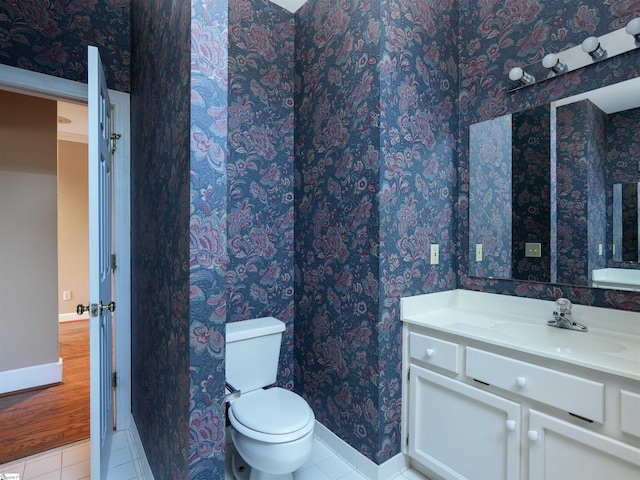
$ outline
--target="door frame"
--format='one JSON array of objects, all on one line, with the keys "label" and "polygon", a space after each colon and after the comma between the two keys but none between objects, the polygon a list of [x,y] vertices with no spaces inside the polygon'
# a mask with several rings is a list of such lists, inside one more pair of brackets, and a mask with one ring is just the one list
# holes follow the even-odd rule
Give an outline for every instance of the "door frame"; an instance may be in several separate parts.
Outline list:
[{"label": "door frame", "polygon": [[[130,126],[130,94],[109,89],[116,128],[113,132],[121,134],[113,160],[113,230],[113,250],[117,255],[117,267],[114,274],[114,298],[117,305],[116,324],[114,339],[115,365],[118,380],[115,397],[116,418],[115,419],[117,431],[129,429],[132,423],[131,410],[131,301],[130,188],[131,133]],[[87,84],[27,70],[0,64],[0,89],[55,100],[87,104],[88,89]]]}]

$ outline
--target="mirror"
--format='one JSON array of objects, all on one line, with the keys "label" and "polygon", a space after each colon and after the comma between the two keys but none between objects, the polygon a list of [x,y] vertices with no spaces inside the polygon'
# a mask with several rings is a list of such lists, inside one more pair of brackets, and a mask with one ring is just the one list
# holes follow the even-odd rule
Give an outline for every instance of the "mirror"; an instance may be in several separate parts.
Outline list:
[{"label": "mirror", "polygon": [[[640,177],[640,77],[611,86],[523,111],[516,112],[470,126],[470,155],[469,230],[470,275],[488,278],[512,279],[594,287],[640,289],[640,249],[638,239],[638,184]],[[617,276],[624,276],[624,282],[618,282]]]}]

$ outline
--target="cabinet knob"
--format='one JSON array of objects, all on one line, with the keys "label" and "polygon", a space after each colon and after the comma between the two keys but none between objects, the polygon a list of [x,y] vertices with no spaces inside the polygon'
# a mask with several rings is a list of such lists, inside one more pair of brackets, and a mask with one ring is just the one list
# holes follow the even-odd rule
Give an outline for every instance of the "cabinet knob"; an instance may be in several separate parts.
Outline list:
[{"label": "cabinet knob", "polygon": [[426,356],[429,358],[431,358],[433,356],[434,352],[434,350],[430,348],[427,348],[425,352]]},{"label": "cabinet knob", "polygon": [[506,422],[506,426],[507,430],[511,431],[515,430],[516,426],[516,422],[513,420],[507,420]]},{"label": "cabinet knob", "polygon": [[522,388],[522,387],[526,386],[526,378],[521,376],[518,376],[516,379],[516,383],[518,387]]},{"label": "cabinet knob", "polygon": [[538,437],[538,435],[537,431],[533,430],[529,430],[528,432],[528,436],[529,440],[533,442],[537,441]]}]

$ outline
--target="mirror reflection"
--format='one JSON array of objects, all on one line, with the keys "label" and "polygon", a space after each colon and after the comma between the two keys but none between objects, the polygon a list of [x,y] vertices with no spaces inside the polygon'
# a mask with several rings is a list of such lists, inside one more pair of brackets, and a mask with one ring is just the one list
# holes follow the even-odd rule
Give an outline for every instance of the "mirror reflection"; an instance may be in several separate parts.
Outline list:
[{"label": "mirror reflection", "polygon": [[470,275],[474,276],[546,282],[594,287],[640,289],[640,273],[638,231],[638,182],[640,178],[640,79],[636,78],[613,86],[476,124],[470,126],[470,186],[469,201]]}]

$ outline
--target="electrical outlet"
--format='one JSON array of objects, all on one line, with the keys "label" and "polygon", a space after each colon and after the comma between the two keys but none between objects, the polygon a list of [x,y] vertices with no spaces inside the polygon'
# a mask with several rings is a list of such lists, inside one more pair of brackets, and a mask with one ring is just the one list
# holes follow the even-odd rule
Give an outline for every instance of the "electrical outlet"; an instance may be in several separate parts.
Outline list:
[{"label": "electrical outlet", "polygon": [[433,265],[439,264],[439,244],[432,244],[431,247],[430,263]]},{"label": "electrical outlet", "polygon": [[479,243],[475,245],[475,261],[477,262],[481,262],[483,257],[483,245],[480,243]]},{"label": "electrical outlet", "polygon": [[525,257],[541,257],[541,243],[525,243]]},{"label": "electrical outlet", "polygon": [[67,301],[71,300],[72,296],[72,292],[70,291],[63,291],[63,301]]}]

